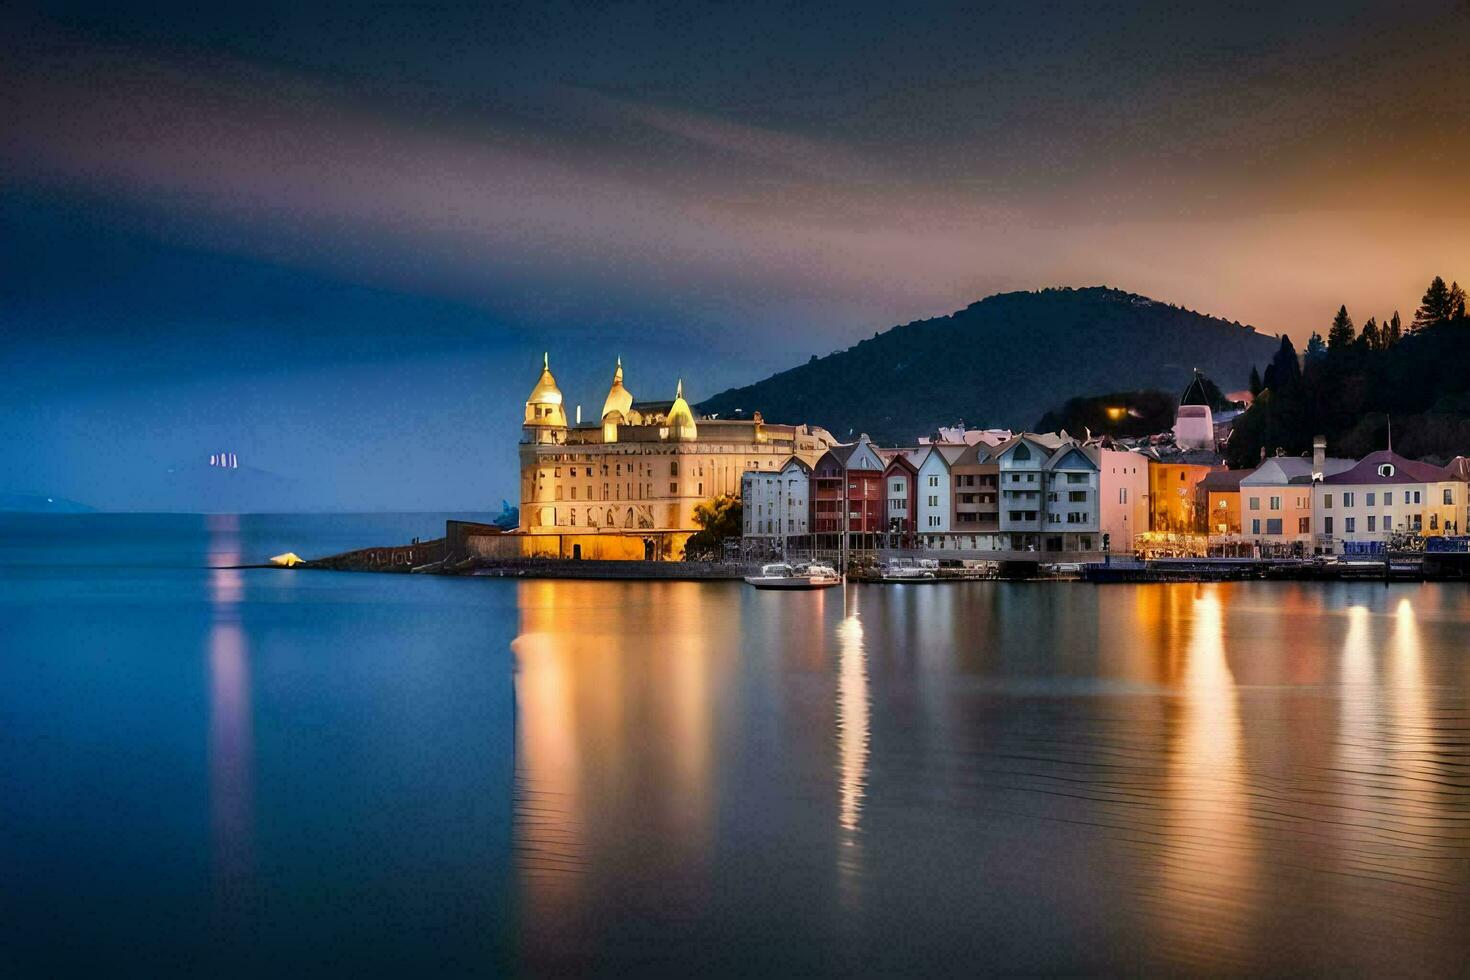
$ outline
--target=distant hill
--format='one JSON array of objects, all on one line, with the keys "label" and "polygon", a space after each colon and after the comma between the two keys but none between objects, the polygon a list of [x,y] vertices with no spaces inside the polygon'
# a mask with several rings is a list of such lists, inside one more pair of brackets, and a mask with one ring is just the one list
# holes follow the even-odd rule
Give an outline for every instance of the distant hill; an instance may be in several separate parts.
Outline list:
[{"label": "distant hill", "polygon": [[91,507],[63,497],[12,493],[0,493],[0,512],[55,513],[89,513],[94,511]]},{"label": "distant hill", "polygon": [[721,392],[697,406],[702,413],[726,416],[757,411],[773,422],[808,422],[824,426],[841,439],[861,431],[882,442],[908,444],[939,426],[962,420],[970,427],[1026,427],[1050,408],[1074,396],[1149,389],[1182,392],[1196,366],[1228,390],[1246,387],[1251,367],[1267,364],[1279,341],[1246,326],[1103,286],[996,294],[948,316],[898,325],[858,344],[748,386]]}]

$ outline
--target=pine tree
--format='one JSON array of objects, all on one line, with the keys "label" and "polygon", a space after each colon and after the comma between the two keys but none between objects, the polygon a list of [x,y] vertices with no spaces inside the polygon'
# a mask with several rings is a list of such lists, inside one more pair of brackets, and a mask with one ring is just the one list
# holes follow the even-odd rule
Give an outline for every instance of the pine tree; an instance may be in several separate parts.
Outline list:
[{"label": "pine tree", "polygon": [[1383,350],[1383,346],[1379,328],[1375,318],[1370,317],[1364,326],[1359,339],[1364,348],[1371,351]]},{"label": "pine tree", "polygon": [[1466,293],[1459,285],[1457,281],[1451,283],[1448,297],[1450,314],[1449,319],[1461,321],[1466,320]]},{"label": "pine tree", "polygon": [[1319,362],[1327,356],[1327,346],[1321,334],[1315,331],[1311,335],[1305,350],[1305,359],[1310,362]]},{"label": "pine tree", "polygon": [[1415,330],[1447,321],[1454,312],[1450,289],[1441,277],[1435,276],[1427,289],[1415,314],[1411,329]]},{"label": "pine tree", "polygon": [[1334,317],[1327,338],[1327,343],[1330,350],[1335,351],[1343,351],[1354,342],[1355,330],[1353,322],[1346,309],[1344,304]]},{"label": "pine tree", "polygon": [[1281,391],[1295,388],[1301,379],[1301,370],[1296,349],[1287,335],[1283,335],[1278,349],[1267,369],[1266,376],[1266,387]]},{"label": "pine tree", "polygon": [[1391,319],[1386,322],[1381,333],[1381,340],[1385,350],[1395,345],[1402,339],[1403,331],[1400,313],[1396,310]]},{"label": "pine tree", "polygon": [[1253,398],[1259,395],[1263,388],[1262,380],[1258,369],[1253,365],[1250,372],[1249,381],[1249,389]]}]

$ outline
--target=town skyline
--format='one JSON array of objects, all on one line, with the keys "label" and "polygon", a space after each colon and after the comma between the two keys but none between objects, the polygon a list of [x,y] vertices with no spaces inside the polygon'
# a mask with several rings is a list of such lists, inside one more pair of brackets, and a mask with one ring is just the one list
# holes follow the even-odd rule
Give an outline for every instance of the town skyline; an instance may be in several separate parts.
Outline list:
[{"label": "town skyline", "polygon": [[337,6],[196,11],[78,4],[7,9],[1,75],[14,109],[0,141],[5,238],[4,355],[14,397],[0,409],[0,435],[20,451],[0,490],[67,493],[111,507],[148,506],[150,475],[223,446],[339,507],[466,506],[403,480],[410,471],[442,486],[463,475],[503,496],[511,459],[445,462],[468,427],[513,430],[520,365],[557,346],[569,386],[593,385],[615,352],[638,354],[646,386],[716,394],[918,318],[945,315],[998,291],[1107,284],[1304,341],[1343,302],[1361,319],[1411,309],[1427,272],[1467,268],[1465,130],[1446,124],[1470,100],[1461,3],[1425,2],[1387,12],[1372,4],[1284,4],[1269,11],[1189,10],[1170,5],[1082,17],[1064,5],[958,12],[939,6],[846,15],[635,4],[602,11],[556,4],[530,11],[423,7],[360,18]]}]

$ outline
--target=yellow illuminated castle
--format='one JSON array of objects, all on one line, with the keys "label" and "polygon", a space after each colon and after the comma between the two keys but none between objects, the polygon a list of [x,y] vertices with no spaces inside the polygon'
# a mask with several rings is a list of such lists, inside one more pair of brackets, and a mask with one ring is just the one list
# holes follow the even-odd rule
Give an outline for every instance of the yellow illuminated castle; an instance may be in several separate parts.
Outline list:
[{"label": "yellow illuminated castle", "polygon": [[820,427],[768,424],[757,411],[749,419],[698,418],[685,399],[681,381],[672,401],[637,402],[624,383],[623,365],[618,359],[599,420],[569,423],[562,395],[544,357],[542,372],[526,403],[520,452],[520,531],[532,539],[523,543],[523,553],[592,558],[678,558],[689,535],[696,530],[694,506],[722,494],[740,494],[742,472],[749,470],[779,471],[794,455],[812,464],[836,441]]}]

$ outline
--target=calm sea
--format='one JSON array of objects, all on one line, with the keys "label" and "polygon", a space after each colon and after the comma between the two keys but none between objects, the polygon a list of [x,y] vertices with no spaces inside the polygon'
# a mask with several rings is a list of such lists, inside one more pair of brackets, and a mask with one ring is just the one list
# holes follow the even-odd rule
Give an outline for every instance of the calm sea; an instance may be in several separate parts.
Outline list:
[{"label": "calm sea", "polygon": [[1462,973],[1470,945],[1470,589],[1459,585],[1250,583],[1224,585],[934,584],[781,595],[730,584],[512,581],[218,568],[291,550],[312,555],[442,533],[442,515],[244,517],[0,516],[0,974],[417,975],[582,972],[680,973],[1289,972]]}]

